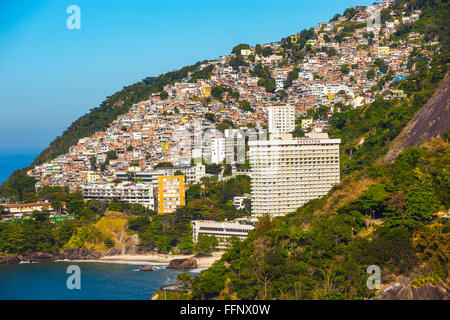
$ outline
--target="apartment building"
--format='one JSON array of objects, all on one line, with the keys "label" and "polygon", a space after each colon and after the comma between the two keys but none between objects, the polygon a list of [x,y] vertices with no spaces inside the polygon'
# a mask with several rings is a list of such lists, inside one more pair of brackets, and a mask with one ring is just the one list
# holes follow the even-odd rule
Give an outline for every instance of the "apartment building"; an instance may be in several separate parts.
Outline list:
[{"label": "apartment building", "polygon": [[269,133],[274,136],[278,136],[285,133],[290,133],[294,131],[295,127],[295,106],[288,104],[273,104],[268,107]]},{"label": "apartment building", "polygon": [[185,195],[184,180],[184,176],[159,176],[158,179],[158,214],[163,214],[174,213],[177,207],[185,205]]},{"label": "apartment building", "polygon": [[85,185],[82,190],[83,195],[86,200],[104,200],[109,201],[116,200],[122,202],[135,203],[140,204],[150,209],[154,210],[155,208],[153,189],[153,185],[148,183],[141,183],[123,182],[118,184],[111,183],[107,184],[95,184]]},{"label": "apartment building", "polygon": [[227,248],[230,246],[229,239],[232,237],[236,237],[242,240],[246,238],[249,232],[254,229],[253,225],[242,222],[220,222],[205,220],[194,220],[191,222],[192,226],[192,232],[193,242],[197,243],[199,234],[202,234],[210,236],[214,236],[218,239],[219,243],[218,248],[222,249]]},{"label": "apartment building", "polygon": [[[154,185],[154,187],[158,187],[158,177],[163,176],[170,176],[174,175],[176,171],[182,172],[185,176],[185,183],[191,184],[199,182],[201,178],[206,175],[205,166],[201,164],[198,164],[194,166],[184,166],[164,167],[160,167],[150,171],[145,170],[136,172],[133,173],[133,179],[142,179],[142,182],[146,183],[150,183]],[[117,178],[124,179],[124,180],[128,178],[128,172],[117,172],[116,174]]]}]

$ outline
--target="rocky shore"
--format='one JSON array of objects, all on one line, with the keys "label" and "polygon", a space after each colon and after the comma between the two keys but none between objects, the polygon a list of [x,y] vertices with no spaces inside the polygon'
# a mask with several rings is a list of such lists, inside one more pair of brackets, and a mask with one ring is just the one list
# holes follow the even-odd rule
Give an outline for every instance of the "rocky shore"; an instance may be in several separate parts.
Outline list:
[{"label": "rocky shore", "polygon": [[16,264],[26,262],[49,262],[61,260],[89,260],[93,261],[98,260],[99,262],[108,261],[112,262],[116,261],[141,262],[151,262],[168,264],[168,268],[175,269],[184,269],[207,268],[209,267],[222,256],[223,252],[214,252],[211,256],[201,257],[190,255],[169,255],[152,253],[154,254],[136,255],[121,255],[112,250],[104,254],[100,252],[76,248],[70,248],[65,250],[62,252],[36,252],[20,255],[8,255],[0,254],[0,264]]}]

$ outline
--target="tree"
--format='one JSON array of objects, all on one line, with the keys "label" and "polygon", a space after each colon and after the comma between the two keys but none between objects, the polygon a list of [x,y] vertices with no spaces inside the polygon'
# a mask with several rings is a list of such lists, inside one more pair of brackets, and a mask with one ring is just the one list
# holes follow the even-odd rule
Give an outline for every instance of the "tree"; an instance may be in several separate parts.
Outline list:
[{"label": "tree", "polygon": [[349,74],[350,69],[349,68],[347,64],[343,64],[341,67],[341,72],[344,74]]},{"label": "tree", "polygon": [[369,69],[371,70],[367,71],[367,75],[366,73],[368,79],[371,80],[373,80],[375,76],[375,71],[373,69]]},{"label": "tree", "polygon": [[77,216],[81,215],[82,212],[85,206],[84,201],[83,195],[79,192],[77,192],[69,194],[69,200],[67,204],[67,208],[68,212]]},{"label": "tree", "polygon": [[41,222],[43,221],[47,221],[49,218],[49,212],[47,211],[42,211],[34,210],[32,213],[32,218],[36,220]]},{"label": "tree", "polygon": [[8,179],[2,186],[2,190],[4,187],[6,194],[16,199],[21,202],[23,201],[26,193],[31,192],[35,192],[35,187],[36,179],[33,177],[27,175],[25,171],[21,170],[16,170]]},{"label": "tree", "polygon": [[194,252],[198,254],[203,254],[208,256],[211,255],[212,251],[217,247],[219,243],[216,237],[214,236],[209,236],[202,234],[201,233],[198,237],[197,242],[194,247]]},{"label": "tree", "polygon": [[233,48],[231,52],[233,54],[240,54],[241,52],[241,50],[246,49],[250,49],[250,46],[247,44],[243,44],[245,43],[241,44],[240,44],[234,47]]},{"label": "tree", "polygon": [[153,169],[159,168],[162,167],[174,167],[173,163],[169,162],[160,162],[154,166]]},{"label": "tree", "polygon": [[421,221],[428,220],[438,211],[440,207],[440,203],[433,190],[431,186],[423,183],[412,186],[408,191],[408,194],[406,202],[406,212],[410,215],[416,219]]},{"label": "tree", "polygon": [[169,95],[168,94],[164,89],[162,92],[161,90],[160,96],[161,100],[165,100],[167,99]]},{"label": "tree", "polygon": [[262,51],[262,55],[265,57],[267,57],[273,54],[273,51],[271,47],[269,46],[265,46],[267,47],[264,47]]},{"label": "tree", "polygon": [[176,283],[184,283],[182,284],[186,287],[191,287],[193,282],[193,280],[189,273],[185,272],[186,273],[181,273],[177,276]]},{"label": "tree", "polygon": [[182,171],[178,170],[177,169],[174,173],[174,176],[184,176],[184,173]]}]

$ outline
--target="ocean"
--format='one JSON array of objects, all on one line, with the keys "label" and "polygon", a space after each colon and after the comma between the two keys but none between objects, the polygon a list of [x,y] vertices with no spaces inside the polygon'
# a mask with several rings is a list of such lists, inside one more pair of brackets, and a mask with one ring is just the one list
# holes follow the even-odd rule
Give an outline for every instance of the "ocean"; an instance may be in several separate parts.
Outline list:
[{"label": "ocean", "polygon": [[[88,262],[63,261],[59,262],[37,263],[26,263],[7,265],[0,265],[0,300],[149,300],[152,294],[162,286],[175,283],[178,274],[184,272],[183,270],[166,269],[167,265],[154,263],[130,262],[117,263],[105,262]],[[66,273],[69,265],[78,265],[81,272],[80,280],[81,288],[69,290],[67,286],[67,280],[73,273]],[[151,266],[154,271],[139,271],[140,266]],[[190,270],[191,276],[197,276],[201,270]]]},{"label": "ocean", "polygon": [[35,159],[42,149],[27,149],[23,150],[15,149],[0,149],[0,184],[2,184],[8,177],[11,174],[17,169],[20,169],[28,166]]}]

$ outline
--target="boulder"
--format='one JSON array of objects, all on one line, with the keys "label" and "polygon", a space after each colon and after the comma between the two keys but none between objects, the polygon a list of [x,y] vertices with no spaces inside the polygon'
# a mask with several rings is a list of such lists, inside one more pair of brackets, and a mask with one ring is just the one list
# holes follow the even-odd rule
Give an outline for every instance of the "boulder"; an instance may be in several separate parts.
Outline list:
[{"label": "boulder", "polygon": [[188,258],[190,259],[175,259],[171,260],[168,267],[166,268],[171,269],[193,269],[197,268],[197,260],[193,258]]},{"label": "boulder", "polygon": [[153,271],[153,269],[149,266],[145,266],[143,267],[142,267],[138,270],[141,271]]}]

